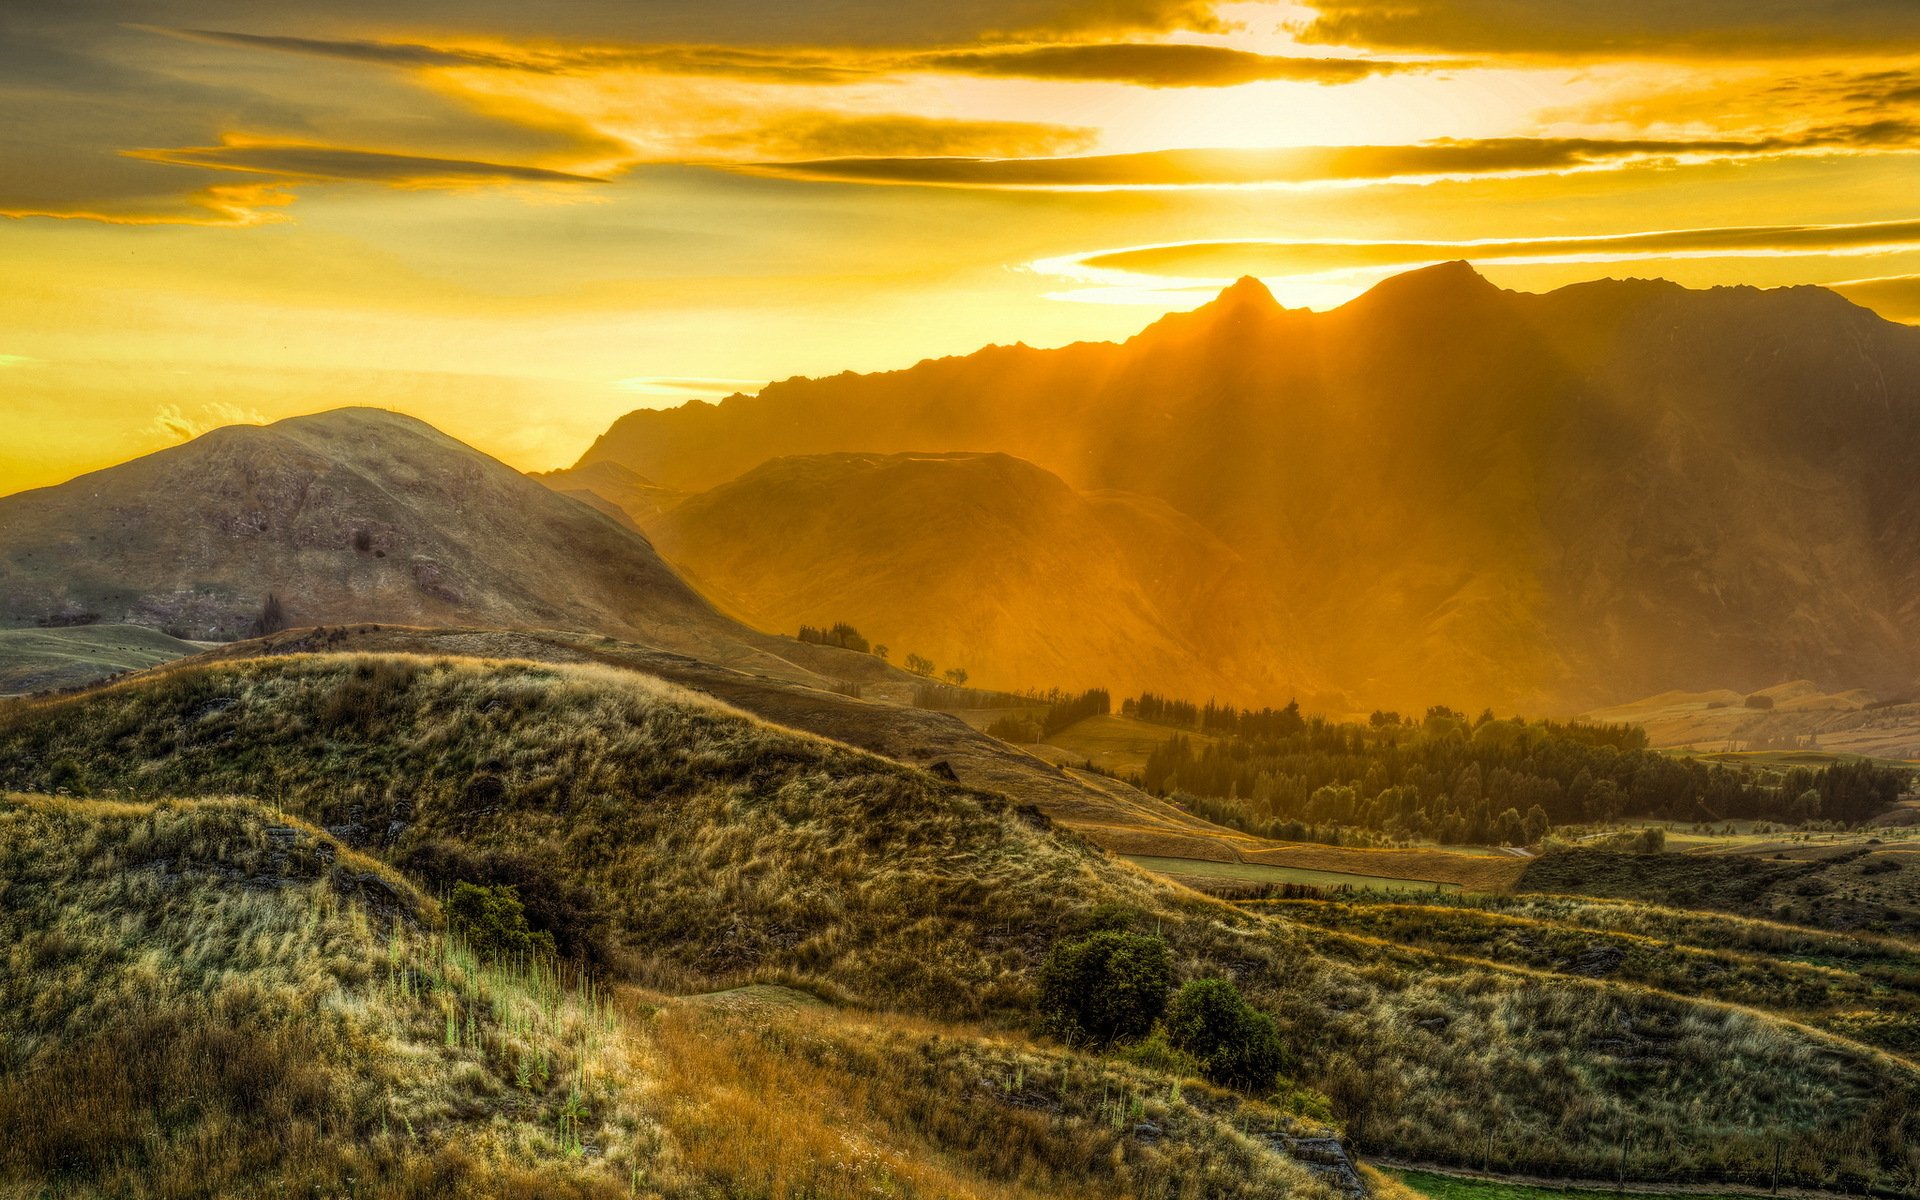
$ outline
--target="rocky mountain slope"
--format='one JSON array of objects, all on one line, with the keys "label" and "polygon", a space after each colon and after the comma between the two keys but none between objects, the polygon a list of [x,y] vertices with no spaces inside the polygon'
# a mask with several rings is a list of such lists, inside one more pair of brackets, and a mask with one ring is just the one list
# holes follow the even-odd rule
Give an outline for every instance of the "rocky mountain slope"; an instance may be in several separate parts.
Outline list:
[{"label": "rocky mountain slope", "polygon": [[[1250,691],[1288,651],[1233,621],[1253,604],[1244,565],[1233,550],[1161,501],[1119,492],[1079,493],[1050,473],[1006,454],[842,454],[776,459],[653,518],[648,529],[660,551],[717,603],[759,627],[785,630],[846,620],[892,649],[896,660],[916,651],[942,667],[963,666],[978,685],[1013,687],[1029,684],[1203,693]],[[1257,669],[1240,669],[1242,655],[1261,660]]]},{"label": "rocky mountain slope", "polygon": [[857,676],[881,667],[835,651],[782,656],[797,644],[762,635],[720,614],[661,560],[642,534],[407,416],[374,409],[345,409],[266,425],[221,428],[184,445],[45,489],[0,498],[0,626],[59,626],[121,622],[161,629],[177,637],[221,641],[286,627],[367,622],[566,629],[617,635],[680,652],[806,679],[841,662]]},{"label": "rocky mountain slope", "polygon": [[[1171,315],[1124,344],[994,348],[889,374],[786,381],[749,397],[622,417],[581,463],[615,462],[671,490],[707,491],[782,455],[971,451],[1014,454],[1084,490],[1116,489],[1160,500],[1246,560],[1251,587],[1218,619],[1247,633],[1249,661],[1276,640],[1298,650],[1234,698],[1268,701],[1288,690],[1350,696],[1356,704],[1485,703],[1568,712],[1677,687],[1756,687],[1803,675],[1884,692],[1907,690],[1920,675],[1920,512],[1909,477],[1920,443],[1920,335],[1818,288],[1689,290],[1660,281],[1596,281],[1538,296],[1502,291],[1461,262],[1400,275],[1334,312],[1287,310],[1247,279],[1196,312]],[[965,521],[964,500],[929,509],[928,529]],[[1086,612],[1107,597],[1087,587]]]}]

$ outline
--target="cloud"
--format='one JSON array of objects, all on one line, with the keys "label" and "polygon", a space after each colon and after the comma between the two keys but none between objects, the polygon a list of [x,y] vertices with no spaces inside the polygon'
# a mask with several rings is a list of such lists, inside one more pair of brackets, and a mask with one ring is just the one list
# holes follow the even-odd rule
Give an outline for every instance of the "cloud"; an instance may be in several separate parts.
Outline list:
[{"label": "cloud", "polygon": [[[1518,239],[1444,240],[1273,239],[1198,240],[1088,251],[1032,263],[1033,271],[1090,286],[1088,291],[1067,294],[1065,298],[1095,300],[1163,295],[1173,290],[1212,290],[1240,276],[1315,281],[1348,280],[1463,258],[1484,264],[1524,265],[1733,258],[1848,257],[1920,249],[1920,218],[1871,223],[1730,226]],[[1920,277],[1852,280],[1832,286],[1855,299],[1887,312],[1886,304],[1920,317]]]},{"label": "cloud", "polygon": [[191,41],[412,69],[473,69],[556,75],[625,69],[671,74],[723,76],[791,82],[836,83],[865,77],[899,56],[868,60],[853,52],[800,48],[770,49],[693,44],[549,47],[481,47],[451,43],[441,45],[356,39],[322,39],[213,30],[143,27],[162,35]]},{"label": "cloud", "polygon": [[924,118],[904,115],[851,116],[837,113],[802,112],[783,115],[767,123],[708,136],[702,143],[723,154],[748,153],[757,155],[841,157],[867,155],[919,157],[928,156],[977,155],[1018,157],[1064,153],[1086,148],[1094,136],[1090,130],[1041,123]]},{"label": "cloud", "polygon": [[1301,40],[1405,51],[1492,53],[1535,53],[1596,58],[1645,57],[1724,58],[1741,55],[1811,56],[1841,51],[1891,53],[1920,47],[1920,5],[1908,0],[1497,0],[1305,0],[1315,12],[1297,29]]},{"label": "cloud", "polygon": [[1920,275],[1902,275],[1841,281],[1826,285],[1851,300],[1873,309],[1889,319],[1920,325]]},{"label": "cloud", "polygon": [[266,418],[253,410],[221,402],[212,402],[198,406],[197,414],[189,416],[179,404],[163,405],[156,416],[152,426],[153,431],[183,441],[191,440],[213,429],[236,424],[261,425],[266,423]]},{"label": "cloud", "polygon": [[330,146],[236,140],[220,146],[127,151],[130,156],[157,162],[276,176],[289,181],[371,181],[397,187],[457,186],[479,182],[602,183],[602,178],[531,166],[391,153]]},{"label": "cloud", "polygon": [[1913,149],[1920,140],[1920,126],[1900,121],[1882,121],[1770,138],[1632,139],[1548,138],[1446,139],[1407,145],[1149,151],[1134,154],[1043,158],[939,157],[857,157],[757,163],[747,170],[814,181],[1045,190],[1243,186],[1320,186],[1567,173],[1642,164],[1718,161],[1791,155]]},{"label": "cloud", "polygon": [[632,70],[674,75],[708,75],[797,83],[843,84],[906,71],[1062,81],[1120,83],[1151,87],[1227,87],[1268,80],[1342,85],[1380,74],[1429,70],[1462,64],[1426,60],[1268,55],[1214,45],[1138,41],[1054,42],[907,52],[811,47],[765,49],[711,45],[647,45],[517,49],[359,40],[330,40],[217,31],[154,28],[167,36],[252,49],[264,49],[413,69],[458,68],[553,74]]},{"label": "cloud", "polygon": [[1135,42],[1066,44],[942,51],[922,55],[911,61],[919,67],[968,74],[1054,80],[1118,82],[1153,87],[1224,87],[1264,81],[1287,81],[1326,84],[1347,83],[1383,73],[1432,70],[1438,63],[1364,58],[1301,57],[1269,55],[1210,45]]}]

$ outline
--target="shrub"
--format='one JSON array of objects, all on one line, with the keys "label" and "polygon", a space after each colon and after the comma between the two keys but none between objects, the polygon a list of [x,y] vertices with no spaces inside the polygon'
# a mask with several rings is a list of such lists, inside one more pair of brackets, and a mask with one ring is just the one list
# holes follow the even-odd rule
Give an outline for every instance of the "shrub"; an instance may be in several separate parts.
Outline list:
[{"label": "shrub", "polygon": [[613,966],[613,934],[603,901],[585,886],[573,881],[546,856],[484,850],[445,840],[430,840],[415,846],[396,862],[406,873],[435,892],[451,891],[463,882],[486,889],[508,891],[521,906],[527,926],[536,938],[547,935],[562,958],[596,970]]},{"label": "shrub", "polygon": [[555,941],[550,933],[530,929],[517,888],[510,886],[484,887],[463,881],[456,884],[445,905],[449,926],[464,936],[471,948],[482,957],[497,958],[551,956],[555,954]]},{"label": "shrub", "polygon": [[1157,937],[1111,929],[1056,944],[1047,956],[1040,973],[1041,1007],[1058,1026],[1086,1034],[1101,1044],[1145,1036],[1164,1010],[1172,978],[1171,958],[1165,942]]},{"label": "shrub", "polygon": [[1256,1092],[1271,1088],[1282,1067],[1283,1053],[1272,1018],[1250,1007],[1232,983],[1221,979],[1201,979],[1185,983],[1168,1006],[1165,1022],[1169,1043],[1198,1060],[1205,1076],[1212,1081]]}]

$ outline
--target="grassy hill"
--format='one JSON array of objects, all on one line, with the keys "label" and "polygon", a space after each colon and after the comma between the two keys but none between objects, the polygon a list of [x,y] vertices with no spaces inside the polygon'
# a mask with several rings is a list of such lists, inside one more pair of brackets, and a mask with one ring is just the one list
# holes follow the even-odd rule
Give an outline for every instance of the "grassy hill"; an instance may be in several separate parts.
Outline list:
[{"label": "grassy hill", "polygon": [[187,638],[224,641],[293,626],[371,622],[560,629],[612,634],[711,660],[820,683],[814,670],[839,660],[858,675],[885,667],[842,652],[811,655],[805,667],[781,656],[793,643],[759,633],[719,614],[659,557],[643,535],[410,417],[375,409],[343,409],[268,425],[224,427],[182,445],[52,487],[0,498],[0,626],[102,621],[138,624]]},{"label": "grassy hill", "polygon": [[199,647],[155,630],[132,625],[90,625],[64,628],[0,629],[0,695],[27,693],[86,685],[113,675],[156,665],[198,652]]},{"label": "grassy hill", "polygon": [[579,1170],[581,1142],[605,1144],[634,1117],[600,1002],[548,975],[486,968],[439,931],[436,907],[396,874],[306,825],[241,801],[132,803],[11,796],[0,800],[0,931],[9,949],[0,979],[0,1184],[27,1194],[150,1197],[254,1194],[256,1188],[381,1196],[614,1194]]},{"label": "grassy hill", "polygon": [[[438,907],[397,875],[303,823],[244,800],[128,802],[0,797],[0,931],[11,949],[0,984],[0,1190],[9,1195],[151,1197],[290,1195],[552,1197],[795,1195],[844,1200],[884,1193],[949,1198],[1232,1196],[1238,1200],[1334,1200],[1331,1190],[1288,1154],[1282,1138],[1247,1138],[1244,1128],[1323,1133],[1255,1102],[1197,1083],[950,1026],[812,1007],[794,1011],[586,986],[549,967],[484,961],[442,927]],[[1153,1139],[1135,1137],[1130,1121],[1152,1120]]]},{"label": "grassy hill", "polygon": [[0,786],[150,799],[183,794],[252,793],[428,879],[529,880],[532,914],[575,947],[601,939],[617,977],[678,993],[777,983],[864,1008],[981,1021],[1008,1036],[1036,1028],[1033,974],[1048,946],[1106,910],[1166,937],[1180,976],[1227,975],[1277,1020],[1295,1083],[1325,1093],[1360,1151],[1457,1165],[1474,1163],[1493,1123],[1503,1166],[1578,1178],[1611,1174],[1627,1139],[1632,1178],[1746,1177],[1780,1153],[1788,1178],[1812,1184],[1907,1180],[1920,1073],[1869,1045],[1777,1014],[1613,981],[1557,975],[1234,910],[1140,873],[1005,799],[827,741],[772,727],[670,685],[610,667],[367,655],[294,655],[183,666],[74,697],[9,705],[0,715]]}]

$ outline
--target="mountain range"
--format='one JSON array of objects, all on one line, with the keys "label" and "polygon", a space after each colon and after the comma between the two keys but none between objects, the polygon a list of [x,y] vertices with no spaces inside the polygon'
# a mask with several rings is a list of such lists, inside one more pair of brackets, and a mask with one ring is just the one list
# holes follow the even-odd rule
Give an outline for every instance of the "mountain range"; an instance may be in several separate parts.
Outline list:
[{"label": "mountain range", "polygon": [[769,624],[858,618],[869,637],[900,647],[937,648],[993,682],[1165,686],[1168,655],[1183,660],[1188,686],[1249,704],[1292,694],[1356,706],[1447,702],[1566,713],[1675,688],[1755,688],[1798,676],[1889,695],[1920,679],[1920,510],[1909,467],[1920,447],[1920,329],[1891,323],[1823,288],[1689,290],[1665,281],[1603,280],[1536,295],[1501,290],[1460,262],[1402,274],[1329,313],[1287,309],[1249,278],[1194,312],[1171,314],[1124,343],[995,347],[886,374],[786,380],[757,394],[621,417],[569,473],[583,484],[616,466],[644,485],[652,509],[630,514],[725,607]]}]

